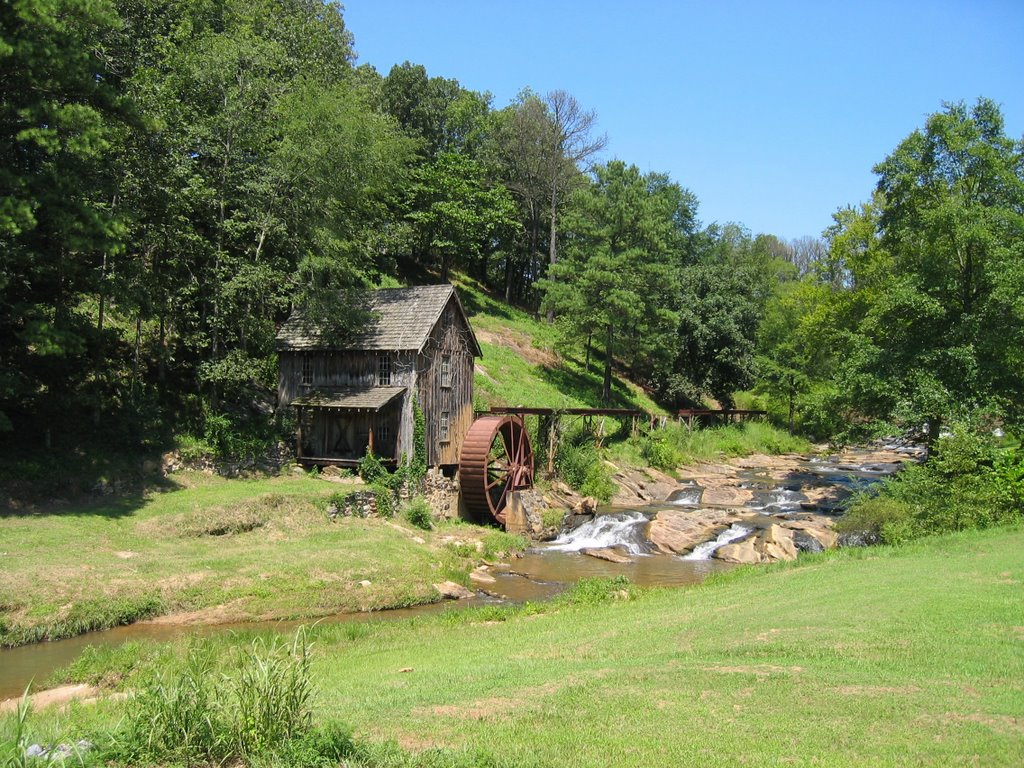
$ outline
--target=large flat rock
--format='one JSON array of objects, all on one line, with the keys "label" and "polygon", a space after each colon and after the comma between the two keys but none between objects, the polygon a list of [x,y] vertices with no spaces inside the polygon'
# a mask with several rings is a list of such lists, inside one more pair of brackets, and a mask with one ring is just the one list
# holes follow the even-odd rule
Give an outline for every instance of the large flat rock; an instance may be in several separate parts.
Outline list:
[{"label": "large flat rock", "polygon": [[735,523],[754,516],[753,512],[746,513],[738,510],[704,509],[664,509],[657,512],[648,525],[647,537],[658,551],[664,554],[686,554],[699,544],[713,539],[721,532]]}]

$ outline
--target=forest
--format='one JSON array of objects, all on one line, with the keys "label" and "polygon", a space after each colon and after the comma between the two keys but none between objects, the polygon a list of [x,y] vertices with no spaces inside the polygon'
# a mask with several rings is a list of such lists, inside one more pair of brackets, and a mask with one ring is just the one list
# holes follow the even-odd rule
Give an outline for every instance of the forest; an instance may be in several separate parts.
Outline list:
[{"label": "forest", "polygon": [[384,74],[358,63],[340,5],[312,0],[20,0],[0,5],[0,146],[0,428],[6,453],[107,444],[130,452],[163,446],[176,435],[246,434],[269,440],[274,435],[275,329],[295,305],[340,332],[357,320],[360,290],[469,275],[504,301],[529,309],[556,327],[561,346],[603,370],[603,400],[609,400],[613,370],[641,384],[666,408],[758,398],[780,423],[816,439],[851,439],[883,431],[924,430],[934,439],[946,424],[1015,431],[1024,415],[1024,143],[1007,136],[1000,107],[989,100],[942,104],[873,168],[878,183],[858,205],[840,205],[822,236],[789,241],[730,222],[701,222],[698,194],[662,173],[643,172],[627,159],[606,159],[597,115],[566,92],[536,93],[527,87],[507,106],[407,61]]}]

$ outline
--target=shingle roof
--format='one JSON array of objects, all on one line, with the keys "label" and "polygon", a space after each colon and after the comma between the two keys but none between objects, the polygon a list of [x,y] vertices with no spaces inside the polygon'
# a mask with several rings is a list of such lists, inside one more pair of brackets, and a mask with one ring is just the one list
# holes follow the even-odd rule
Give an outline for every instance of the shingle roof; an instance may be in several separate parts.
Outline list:
[{"label": "shingle roof", "polygon": [[303,406],[333,408],[364,411],[378,411],[406,391],[406,387],[376,387],[372,386],[356,388],[334,388],[327,390],[314,392],[295,399],[290,403],[294,406]]},{"label": "shingle roof", "polygon": [[[303,350],[326,349],[384,351],[421,350],[449,300],[453,298],[464,319],[465,314],[454,288],[448,284],[441,285],[375,290],[368,293],[368,308],[374,317],[366,328],[339,342],[326,342],[319,331],[308,322],[299,311],[294,311],[277,333],[276,341],[278,350]],[[481,355],[478,343],[470,327],[474,355]]]}]

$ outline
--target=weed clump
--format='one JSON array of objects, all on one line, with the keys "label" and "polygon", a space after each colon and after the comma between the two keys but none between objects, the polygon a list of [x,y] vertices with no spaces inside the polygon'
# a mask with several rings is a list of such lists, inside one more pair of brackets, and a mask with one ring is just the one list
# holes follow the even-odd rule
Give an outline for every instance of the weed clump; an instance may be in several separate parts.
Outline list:
[{"label": "weed clump", "polygon": [[[305,630],[300,629],[291,641],[257,636],[250,644],[229,650],[225,657],[210,640],[191,642],[182,660],[163,663],[142,680],[127,719],[113,735],[108,757],[131,764],[163,764],[171,762],[224,764],[239,761],[251,764],[275,757],[291,764],[324,764],[341,759],[352,750],[351,733],[335,724],[315,731],[312,724],[313,687],[310,674],[310,649]],[[297,762],[287,761],[288,756],[304,758]]]},{"label": "weed clump", "polygon": [[584,495],[596,498],[602,502],[608,502],[615,493],[616,487],[598,449],[589,441],[574,443],[568,442],[560,448],[556,458],[556,469],[560,477],[569,485]]},{"label": "weed clump", "polygon": [[405,519],[411,524],[424,530],[432,530],[433,526],[432,513],[428,503],[423,497],[417,497],[409,501],[405,507],[404,512]]}]

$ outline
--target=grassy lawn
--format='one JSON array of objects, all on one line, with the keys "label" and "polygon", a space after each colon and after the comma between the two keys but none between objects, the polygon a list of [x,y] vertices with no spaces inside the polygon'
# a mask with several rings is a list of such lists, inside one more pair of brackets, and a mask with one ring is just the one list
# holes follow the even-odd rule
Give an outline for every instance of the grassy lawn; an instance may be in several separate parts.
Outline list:
[{"label": "grassy lawn", "polygon": [[433,746],[485,754],[510,765],[855,764],[889,765],[942,764],[1022,765],[1024,758],[1024,534],[1020,529],[968,534],[932,540],[907,548],[837,552],[788,567],[738,571],[698,588],[657,593],[636,600],[456,628],[435,622],[410,630],[388,629],[365,639],[322,645],[318,675],[325,711],[340,713],[368,740],[394,740],[414,753]]},{"label": "grassy lawn", "polygon": [[[839,551],[781,566],[738,569],[695,588],[636,593],[630,598],[556,605],[544,611],[483,609],[458,616],[440,616],[390,624],[317,626],[313,631],[318,724],[339,720],[354,727],[356,746],[344,765],[498,766],[807,765],[957,765],[1018,766],[1024,763],[1024,568],[1024,530],[1017,528],[934,538],[907,547]],[[61,716],[40,713],[37,726],[43,733],[62,728],[79,735],[117,722],[125,705],[114,702],[96,707],[76,707]]]},{"label": "grassy lawn", "polygon": [[[437,534],[378,519],[340,518],[332,523],[323,510],[326,496],[350,488],[309,476],[274,477],[256,480],[230,480],[199,474],[175,474],[176,489],[89,506],[68,506],[45,512],[0,515],[0,644],[10,645],[44,637],[67,636],[152,615],[196,611],[195,620],[209,621],[309,617],[341,612],[403,606],[437,599],[431,584],[449,578],[464,578],[469,563],[447,547],[434,545]],[[459,526],[458,535],[481,536],[472,526]]]}]

